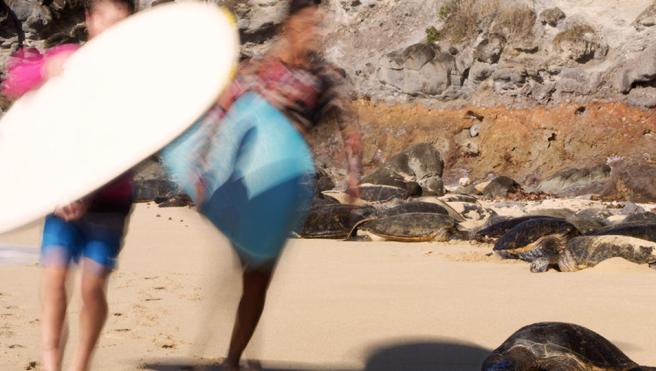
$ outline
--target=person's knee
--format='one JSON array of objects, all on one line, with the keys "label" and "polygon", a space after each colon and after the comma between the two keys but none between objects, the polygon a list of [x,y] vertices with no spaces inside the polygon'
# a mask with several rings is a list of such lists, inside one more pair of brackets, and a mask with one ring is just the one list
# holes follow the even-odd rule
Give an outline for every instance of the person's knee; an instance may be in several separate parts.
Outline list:
[{"label": "person's knee", "polygon": [[106,268],[99,265],[98,263],[85,259],[82,269],[81,291],[81,295],[84,305],[89,305],[101,303],[104,303],[105,299],[105,291],[110,271]]},{"label": "person's knee", "polygon": [[91,305],[100,303],[104,302],[105,298],[105,284],[98,282],[89,282],[88,278],[87,280],[83,279],[81,290],[81,294],[82,300],[84,305]]},{"label": "person's knee", "polygon": [[43,271],[43,286],[45,291],[49,293],[63,292],[65,291],[67,272],[67,268],[59,266],[46,266]]}]

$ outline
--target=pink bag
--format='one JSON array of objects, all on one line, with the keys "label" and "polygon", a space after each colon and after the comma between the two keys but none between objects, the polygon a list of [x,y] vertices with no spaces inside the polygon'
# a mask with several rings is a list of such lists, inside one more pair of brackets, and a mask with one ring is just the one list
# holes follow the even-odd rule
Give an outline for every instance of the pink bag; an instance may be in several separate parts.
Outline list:
[{"label": "pink bag", "polygon": [[64,44],[47,50],[44,54],[33,48],[26,48],[20,49],[11,56],[7,62],[7,70],[6,77],[2,84],[2,94],[11,99],[16,99],[29,91],[39,87],[44,83],[43,68],[48,59],[63,53],[72,53],[80,47],[75,44]]}]

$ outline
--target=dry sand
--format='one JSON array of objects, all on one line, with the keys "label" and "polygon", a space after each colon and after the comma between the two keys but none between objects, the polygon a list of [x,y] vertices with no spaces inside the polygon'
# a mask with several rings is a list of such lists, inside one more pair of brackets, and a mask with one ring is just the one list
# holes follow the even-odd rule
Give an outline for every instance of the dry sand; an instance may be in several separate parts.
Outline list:
[{"label": "dry sand", "polygon": [[[584,272],[532,274],[525,263],[510,262],[487,256],[489,245],[472,245],[467,242],[406,244],[378,242],[345,242],[314,240],[293,240],[286,251],[271,288],[267,310],[246,356],[261,360],[265,370],[477,370],[485,356],[521,326],[540,321],[566,321],[586,326],[611,340],[638,363],[656,365],[656,292],[656,273],[646,267],[614,259]],[[226,241],[190,208],[160,209],[154,206],[139,205],[134,212],[118,271],[114,275],[109,288],[110,315],[95,357],[95,370],[179,370],[182,366],[210,362],[224,355],[239,292],[239,276]],[[0,265],[0,370],[24,370],[39,359],[39,269],[34,260],[40,225],[0,237],[0,246],[25,246],[0,251],[22,252],[22,263]],[[75,295],[69,308],[72,335],[76,333],[79,298]]]}]

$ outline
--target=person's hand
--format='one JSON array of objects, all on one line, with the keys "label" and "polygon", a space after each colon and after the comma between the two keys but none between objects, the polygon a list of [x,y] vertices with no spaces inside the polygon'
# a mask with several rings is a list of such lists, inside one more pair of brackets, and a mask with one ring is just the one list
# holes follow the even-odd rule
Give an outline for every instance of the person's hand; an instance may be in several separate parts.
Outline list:
[{"label": "person's hand", "polygon": [[347,185],[348,203],[353,204],[359,199],[360,195],[359,180],[360,177],[354,173],[350,173],[347,178]]},{"label": "person's hand", "polygon": [[78,200],[68,205],[61,207],[57,208],[54,212],[55,215],[67,221],[72,221],[79,220],[86,212],[88,208],[88,202],[85,200]]},{"label": "person's hand", "polygon": [[61,74],[64,68],[64,64],[73,53],[72,51],[70,52],[62,52],[58,54],[48,58],[43,67],[42,74],[46,81],[51,78],[57,76]]}]

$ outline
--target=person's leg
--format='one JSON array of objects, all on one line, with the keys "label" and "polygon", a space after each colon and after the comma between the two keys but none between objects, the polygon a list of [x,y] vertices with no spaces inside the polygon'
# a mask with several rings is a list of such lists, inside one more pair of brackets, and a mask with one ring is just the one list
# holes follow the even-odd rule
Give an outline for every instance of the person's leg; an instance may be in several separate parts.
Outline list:
[{"label": "person's leg", "polygon": [[269,268],[265,268],[254,270],[245,268],[243,274],[243,290],[237,313],[236,319],[229,348],[228,356],[225,361],[225,366],[231,370],[239,370],[239,363],[242,354],[253,334],[263,311],[267,292],[272,276],[273,270]]},{"label": "person's leg", "polygon": [[65,315],[67,303],[66,283],[69,263],[79,255],[79,232],[74,224],[65,221],[53,215],[46,217],[43,233],[41,252],[41,262],[43,267],[42,278],[42,300],[41,323],[42,346],[44,370],[49,371],[60,371],[66,339]]},{"label": "person's leg", "polygon": [[107,213],[95,214],[91,213],[86,215],[84,221],[80,222],[81,228],[86,240],[82,254],[83,258],[81,262],[81,289],[82,305],[80,313],[79,344],[75,354],[72,370],[79,371],[87,371],[90,366],[92,354],[101,332],[107,318],[108,308],[106,297],[106,287],[111,272],[115,266],[116,261],[122,242],[125,225],[127,217],[121,214]]},{"label": "person's leg", "polygon": [[84,258],[82,264],[81,289],[82,305],[80,313],[79,343],[74,360],[72,370],[79,371],[85,371],[89,369],[90,362],[93,350],[96,344],[107,317],[108,309],[106,297],[106,287],[111,270],[88,258]]},{"label": "person's leg", "polygon": [[65,315],[67,306],[66,285],[66,279],[68,268],[66,265],[50,265],[44,267],[43,271],[42,286],[42,313],[41,318],[44,370],[49,371],[59,371],[61,368],[61,364],[65,342],[63,339]]}]

